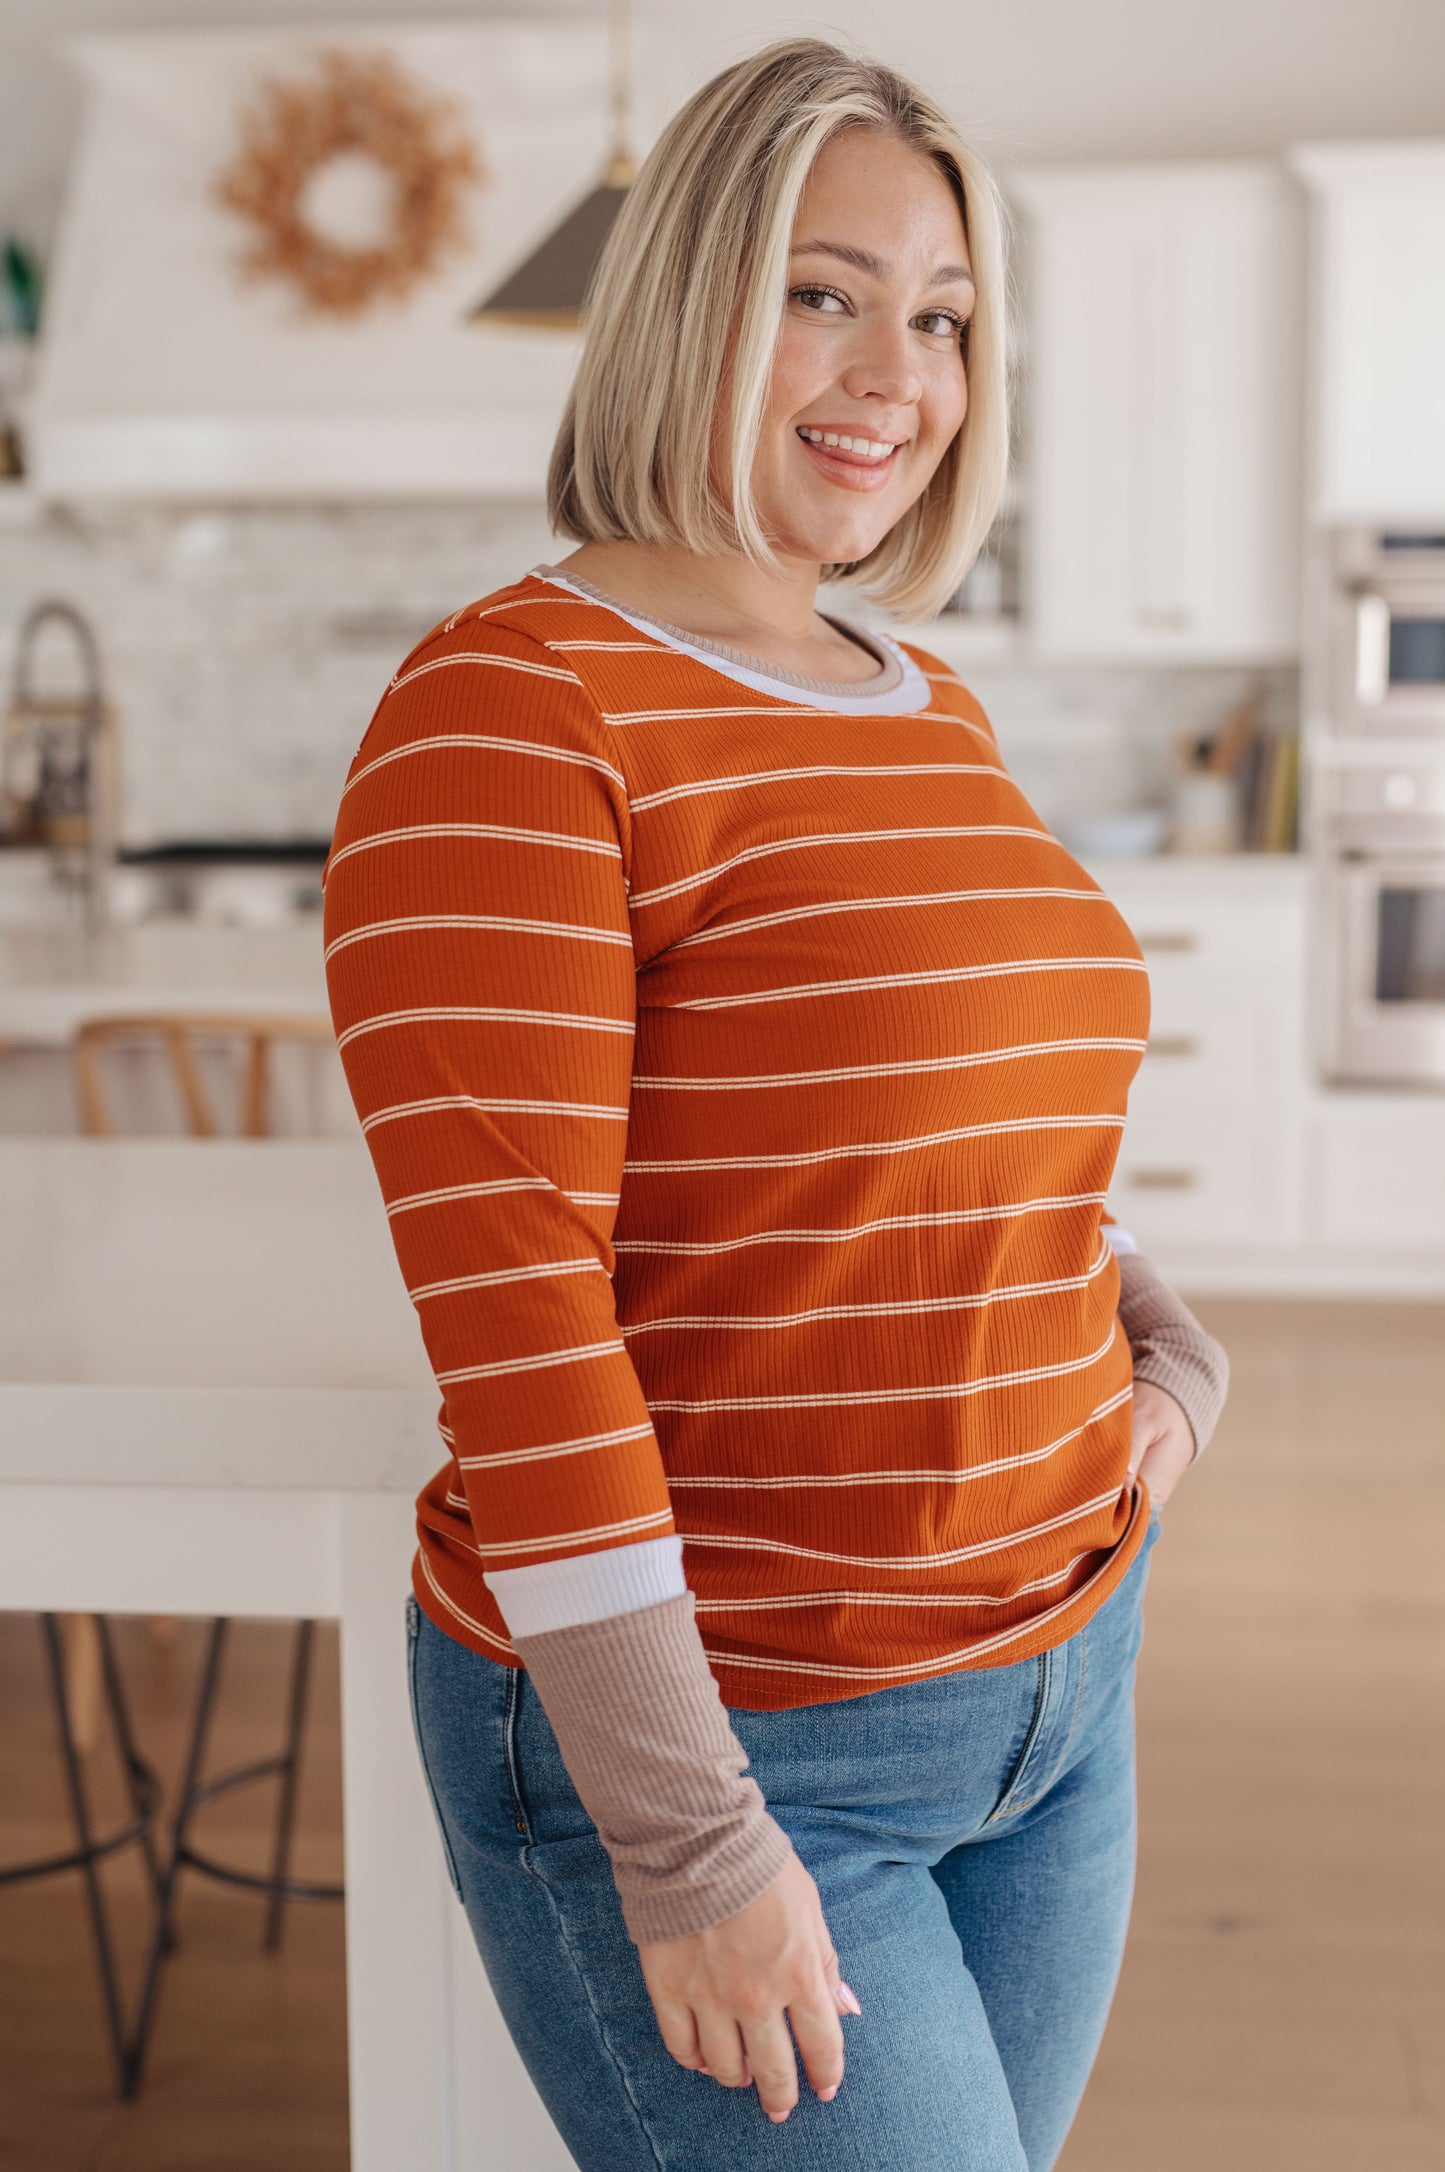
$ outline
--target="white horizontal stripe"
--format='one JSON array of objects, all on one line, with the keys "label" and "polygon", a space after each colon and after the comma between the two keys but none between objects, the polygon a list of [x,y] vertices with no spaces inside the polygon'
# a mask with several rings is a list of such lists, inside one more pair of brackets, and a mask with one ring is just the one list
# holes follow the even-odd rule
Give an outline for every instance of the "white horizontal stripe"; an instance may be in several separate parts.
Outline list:
[{"label": "white horizontal stripe", "polygon": [[669,657],[673,652],[657,641],[630,642],[621,640],[570,639],[548,638],[546,644],[549,650],[568,651],[599,651],[621,653],[644,653],[659,657]]},{"label": "white horizontal stripe", "polygon": [[600,1261],[593,1258],[570,1258],[556,1261],[530,1263],[523,1267],[455,1277],[420,1286],[408,1292],[414,1304],[470,1289],[508,1285],[531,1280],[583,1273],[606,1273]]},{"label": "white horizontal stripe", "polygon": [[681,1542],[674,1533],[559,1561],[534,1563],[507,1570],[486,1570],[484,1579],[503,1612],[512,1638],[525,1637],[614,1618],[686,1595]]},{"label": "white horizontal stripe", "polygon": [[746,849],[721,862],[634,896],[632,903],[639,907],[672,899],[738,867],[777,854],[839,844],[874,844],[902,840],[996,836],[1029,837],[1051,845],[1057,843],[1046,830],[1020,825],[978,824],[935,827],[916,826],[837,833],[819,832],[795,838],[778,839]]},{"label": "white horizontal stripe", "polygon": [[391,1216],[464,1198],[505,1194],[520,1191],[535,1190],[550,1192],[556,1189],[545,1177],[511,1178],[446,1187],[404,1196],[387,1205],[386,1212]]},{"label": "white horizontal stripe", "polygon": [[1081,1275],[1015,1285],[1004,1285],[984,1293],[883,1302],[841,1304],[813,1307],[799,1312],[771,1315],[745,1315],[737,1313],[660,1315],[635,1323],[624,1323],[623,1332],[630,1342],[632,1338],[665,1329],[714,1328],[777,1331],[825,1320],[951,1313],[959,1310],[986,1309],[996,1303],[1082,1288],[1097,1277],[1113,1255],[1103,1242],[1092,1266]]},{"label": "white horizontal stripe", "polygon": [[424,675],[437,670],[454,666],[471,665],[508,670],[578,685],[575,673],[569,669],[506,656],[495,652],[459,652],[432,659],[394,676],[389,683],[388,692],[393,692]]},{"label": "white horizontal stripe", "polygon": [[891,1063],[839,1067],[774,1074],[700,1076],[633,1074],[632,1086],[681,1091],[727,1091],[733,1089],[765,1089],[832,1082],[844,1079],[937,1073],[1059,1053],[1098,1050],[1143,1051],[1147,1044],[1143,1039],[1124,1037],[1084,1037],[1029,1044],[1020,1044],[950,1056]]},{"label": "white horizontal stripe", "polygon": [[355,943],[387,935],[423,929],[490,929],[603,943],[630,949],[633,941],[628,931],[504,915],[431,914],[405,916],[363,924],[334,938],[325,948],[324,961]]},{"label": "white horizontal stripe", "polygon": [[776,1594],[753,1598],[708,1600],[696,1600],[696,1613],[766,1612],[774,1608],[802,1609],[841,1603],[936,1610],[959,1606],[998,1607],[1012,1605],[1028,1593],[1048,1589],[1066,1581],[1088,1553],[1079,1553],[1061,1570],[1020,1585],[1007,1596],[947,1592],[928,1595],[868,1591],[849,1588],[814,1593]]},{"label": "white horizontal stripe", "polygon": [[649,1422],[516,1450],[456,1458],[460,1469],[485,1469],[542,1460],[549,1460],[592,1451],[630,1441],[651,1438],[653,1430]]},{"label": "white horizontal stripe", "polygon": [[673,1240],[618,1239],[613,1247],[617,1251],[707,1256],[774,1242],[848,1242],[887,1230],[1011,1219],[1028,1213],[1059,1211],[1083,1205],[1102,1204],[1108,1194],[1099,1191],[1068,1195],[1055,1195],[985,1207],[881,1217],[839,1229],[819,1228],[788,1228],[754,1231],[735,1238],[705,1242]]},{"label": "white horizontal stripe", "polygon": [[615,1355],[626,1355],[625,1345],[618,1339],[536,1353],[521,1359],[495,1362],[437,1373],[435,1377],[439,1385],[489,1378],[507,1377],[566,1364],[589,1361]]},{"label": "white horizontal stripe", "polygon": [[329,856],[329,868],[355,853],[415,839],[447,836],[485,838],[542,845],[597,854],[621,861],[621,849],[615,840],[598,840],[504,825],[459,822],[418,824],[368,835],[335,850]]},{"label": "white horizontal stripe", "polygon": [[585,1116],[626,1122],[628,1109],[607,1106],[511,1099],[486,1099],[465,1095],[436,1097],[387,1107],[377,1111],[361,1123],[363,1135],[385,1123],[451,1109],[468,1109],[481,1113],[502,1111]]},{"label": "white horizontal stripe", "polygon": [[[877,708],[855,711],[848,705],[860,697],[839,695],[835,703],[821,696],[807,705],[786,699],[782,693],[770,699],[766,706],[725,706],[699,703],[688,708],[670,709],[657,708],[628,712],[602,712],[608,725],[622,729],[652,722],[697,722],[714,718],[786,718],[824,715],[879,714],[906,716],[912,721],[938,721],[970,732],[983,740],[990,751],[996,751],[991,736],[975,723],[950,711],[929,706],[909,709],[898,704],[906,694],[906,686],[889,689],[889,696],[872,696]],[[722,676],[733,676],[722,659]],[[890,695],[896,706],[887,706]]]},{"label": "white horizontal stripe", "polygon": [[668,1474],[669,1490],[694,1488],[702,1490],[790,1490],[902,1484],[964,1485],[1006,1470],[1042,1463],[1083,1435],[1089,1427],[1133,1399],[1133,1383],[1094,1407],[1085,1421],[1041,1447],[962,1468],[890,1470],[880,1469],[852,1472],[801,1472],[782,1475],[741,1476],[734,1473]]},{"label": "white horizontal stripe", "polygon": [[1077,1359],[979,1377],[971,1380],[867,1391],[854,1388],[845,1391],[798,1395],[701,1398],[649,1398],[650,1409],[698,1412],[737,1409],[798,1409],[943,1400],[963,1400],[998,1389],[1081,1372],[1100,1362],[1110,1351],[1118,1330],[1117,1316],[1105,1341],[1093,1351]]},{"label": "white horizontal stripe", "polygon": [[839,1679],[886,1681],[924,1676],[948,1670],[964,1661],[975,1661],[1022,1638],[1033,1635],[1072,1609],[1099,1578],[1105,1575],[1119,1547],[1127,1541],[1138,1519],[1141,1500],[1136,1490],[1130,1524],[1095,1575],[1051,1609],[985,1639],[975,1640],[949,1653],[903,1666],[845,1667],[809,1660],[792,1660],[730,1653],[705,1647],[706,1658],[717,1664]]},{"label": "white horizontal stripe", "polygon": [[420,1563],[424,1579],[441,1607],[479,1639],[499,1651],[515,1656],[514,1647],[506,1640],[465,1612],[450,1598],[437,1581],[424,1552],[419,1550],[416,1557]]},{"label": "white horizontal stripe", "polygon": [[1061,1530],[1118,1500],[1117,1490],[1110,1490],[1084,1504],[1021,1530],[966,1547],[936,1553],[883,1556],[849,1554],[799,1546],[789,1542],[739,1533],[711,1535],[688,1531],[683,1534],[686,1545],[781,1554],[796,1558],[833,1562],[853,1567],[903,1571],[948,1567],[1005,1551]]},{"label": "white horizontal stripe", "polygon": [[962,1140],[1041,1130],[1081,1128],[1122,1128],[1124,1120],[1120,1114],[1075,1114],[1067,1113],[1024,1119],[1001,1120],[895,1140],[872,1140],[799,1153],[759,1156],[627,1160],[627,1174],[818,1165],[839,1159],[912,1151]]},{"label": "white horizontal stripe", "polygon": [[375,1031],[438,1020],[475,1022],[485,1020],[608,1032],[629,1036],[634,1032],[633,1021],[581,1014],[562,1014],[527,1009],[496,1006],[424,1006],[402,1011],[373,1015],[357,1021],[337,1038],[338,1049],[343,1049],[356,1038]]},{"label": "white horizontal stripe", "polygon": [[630,800],[631,812],[636,814],[703,793],[728,793],[752,786],[825,777],[854,777],[872,779],[917,775],[989,775],[1009,782],[1007,772],[997,766],[943,762],[903,764],[819,765],[743,773],[692,780]]},{"label": "white horizontal stripe", "polygon": [[[483,618],[501,614],[510,610],[544,604],[552,605],[565,600],[559,595],[542,595],[538,596],[516,596],[508,601],[476,607],[469,605],[463,606],[447,621],[443,630],[449,632],[471,614],[479,621]],[[519,638],[530,640],[543,638],[522,634]]]},{"label": "white horizontal stripe", "polygon": [[983,965],[922,970],[908,973],[861,976],[689,999],[674,999],[674,1010],[711,1011],[760,1004],[820,998],[866,990],[897,989],[1052,973],[1122,970],[1147,973],[1143,960],[1109,955],[1050,957],[990,962]]},{"label": "white horizontal stripe", "polygon": [[843,913],[896,909],[952,903],[1011,901],[1036,898],[1072,900],[1110,906],[1111,901],[1101,890],[1031,885],[830,899],[790,909],[716,923],[683,936],[670,946],[673,951],[689,946],[720,941],[762,928]]},{"label": "white horizontal stripe", "polygon": [[486,1558],[499,1554],[535,1553],[561,1546],[582,1545],[631,1534],[672,1520],[671,1509],[664,1509],[617,1522],[530,1539],[507,1542],[488,1537],[485,1547],[479,1546],[476,1550]]},{"label": "white horizontal stripe", "polygon": [[[592,770],[613,780],[622,791],[626,792],[626,780],[622,773],[599,757],[574,749],[502,735],[470,733],[450,733],[415,738],[373,759],[352,775],[344,786],[342,797],[375,771],[391,763],[439,748],[462,747],[489,748],[557,761]],[[542,671],[545,667],[517,665],[513,668]],[[560,671],[552,675],[564,678],[574,678],[570,672]]]}]

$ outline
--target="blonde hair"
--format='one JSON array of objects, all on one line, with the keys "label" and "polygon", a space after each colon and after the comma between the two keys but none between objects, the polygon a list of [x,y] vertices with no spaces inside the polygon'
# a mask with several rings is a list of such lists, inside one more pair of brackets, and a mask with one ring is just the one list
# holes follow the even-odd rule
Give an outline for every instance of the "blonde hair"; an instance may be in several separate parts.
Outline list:
[{"label": "blonde hair", "polygon": [[[743,552],[765,568],[778,564],[752,502],[751,475],[786,297],[788,255],[798,205],[815,159],[834,135],[858,127],[886,132],[935,162],[956,193],[978,292],[966,344],[968,397],[965,419],[925,490],[863,560],[824,569],[910,618],[936,611],[960,583],[996,519],[1008,458],[1004,216],[995,183],[942,110],[896,73],[815,38],[778,42],[716,76],[671,120],[645,162],[617,218],[593,282],[585,346],[549,465],[548,508],[554,530],[580,542],[622,539],[682,546],[703,554]],[[727,370],[725,331],[736,320],[726,444],[730,496],[722,495],[713,474],[712,437]]]}]

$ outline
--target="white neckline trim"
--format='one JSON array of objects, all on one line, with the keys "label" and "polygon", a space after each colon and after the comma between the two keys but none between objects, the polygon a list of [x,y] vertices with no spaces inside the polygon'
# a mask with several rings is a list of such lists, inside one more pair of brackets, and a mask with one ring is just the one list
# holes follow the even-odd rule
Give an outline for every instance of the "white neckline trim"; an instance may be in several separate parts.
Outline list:
[{"label": "white neckline trim", "polygon": [[698,646],[617,602],[599,603],[597,596],[578,587],[562,573],[532,567],[530,576],[561,588],[582,601],[607,610],[661,645],[684,655],[731,680],[795,707],[809,707],[824,713],[848,715],[911,714],[930,706],[931,685],[913,659],[882,630],[870,624],[866,629],[867,639],[885,648],[897,660],[902,672],[901,680],[885,691],[851,694],[814,691],[732,661],[709,648]]}]

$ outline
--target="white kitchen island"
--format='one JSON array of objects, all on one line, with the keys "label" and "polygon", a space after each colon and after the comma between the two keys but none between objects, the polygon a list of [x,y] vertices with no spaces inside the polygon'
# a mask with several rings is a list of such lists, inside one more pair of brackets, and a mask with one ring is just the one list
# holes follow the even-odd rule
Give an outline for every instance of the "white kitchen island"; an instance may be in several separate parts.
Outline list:
[{"label": "white kitchen island", "polygon": [[559,2172],[572,2164],[541,2107],[495,2008],[446,1873],[410,1729],[404,1619],[416,1490],[438,1461],[437,1391],[395,1263],[372,1167],[360,1142],[93,1140],[0,1139],[0,1605],[11,1609],[338,1618],[341,1644],[351,2155],[354,2172]]}]

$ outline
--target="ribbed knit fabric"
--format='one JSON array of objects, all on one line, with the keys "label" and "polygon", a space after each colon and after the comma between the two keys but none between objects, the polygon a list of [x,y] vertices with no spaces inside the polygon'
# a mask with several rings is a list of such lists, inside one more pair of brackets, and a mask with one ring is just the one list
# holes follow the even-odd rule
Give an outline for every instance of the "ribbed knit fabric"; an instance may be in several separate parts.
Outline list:
[{"label": "ribbed knit fabric", "polygon": [[[629,1934],[637,1942],[685,1936],[738,1912],[770,1885],[792,1850],[786,1835],[768,1813],[727,1716],[694,1626],[694,1599],[690,1593],[639,1611],[621,1614],[575,1629],[516,1640],[550,1721],[569,1776],[608,1850]],[[624,1728],[617,1728],[618,1684],[628,1685]]]},{"label": "ribbed knit fabric", "polygon": [[1210,1440],[1227,1396],[1229,1373],[1228,1354],[1143,1256],[1136,1252],[1119,1258],[1120,1292],[1118,1310],[1132,1349],[1135,1379],[1147,1381],[1172,1395],[1184,1410],[1194,1436],[1196,1457]]},{"label": "ribbed knit fabric", "polygon": [[950,671],[916,649],[933,697],[914,713],[847,714],[757,691],[643,633],[604,605],[532,576],[460,612],[413,651],[385,694],[349,773],[326,874],[327,971],[339,1043],[440,1388],[447,1462],[420,1498],[416,1596],[438,1626],[480,1653],[517,1658],[484,1575],[679,1533],[708,1656],[728,1704],[771,1709],[842,1697],[948,1670],[1021,1659],[1072,1636],[1121,1579],[1143,1534],[1142,1504],[1128,1484],[1131,1366],[1101,1212],[1149,1013],[1143,960],[1121,917],[1046,829],[1009,779],[980,706]]}]

